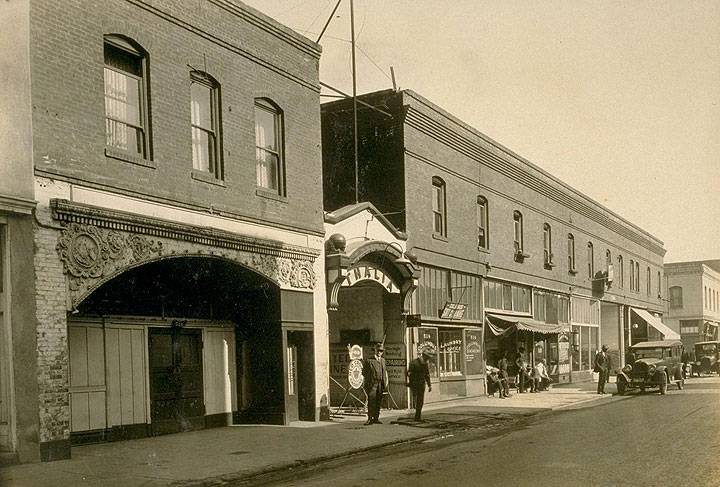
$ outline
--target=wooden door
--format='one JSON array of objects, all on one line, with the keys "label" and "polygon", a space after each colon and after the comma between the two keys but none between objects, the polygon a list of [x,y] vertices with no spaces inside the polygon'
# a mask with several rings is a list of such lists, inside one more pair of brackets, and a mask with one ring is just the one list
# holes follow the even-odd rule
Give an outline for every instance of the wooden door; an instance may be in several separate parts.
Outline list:
[{"label": "wooden door", "polygon": [[202,375],[202,345],[201,330],[176,328],[149,328],[150,389],[151,411],[151,430],[153,435],[180,432],[203,428],[205,412]]}]

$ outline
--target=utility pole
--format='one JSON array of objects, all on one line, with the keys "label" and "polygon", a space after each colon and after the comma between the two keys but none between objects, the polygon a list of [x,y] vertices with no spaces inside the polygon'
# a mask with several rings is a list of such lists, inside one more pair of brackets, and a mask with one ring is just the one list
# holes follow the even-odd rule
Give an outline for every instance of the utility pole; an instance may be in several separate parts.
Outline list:
[{"label": "utility pole", "polygon": [[354,17],[354,1],[350,0],[351,37],[352,55],[352,82],[353,112],[353,128],[354,150],[354,164],[355,186],[355,204],[359,203],[358,169],[358,134],[357,111],[357,99],[356,76],[356,55]]}]

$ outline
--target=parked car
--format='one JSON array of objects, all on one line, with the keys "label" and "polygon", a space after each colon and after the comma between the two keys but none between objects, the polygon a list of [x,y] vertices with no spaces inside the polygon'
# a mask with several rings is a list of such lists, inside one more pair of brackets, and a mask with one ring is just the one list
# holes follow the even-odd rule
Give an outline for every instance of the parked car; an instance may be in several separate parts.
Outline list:
[{"label": "parked car", "polygon": [[693,371],[699,375],[702,373],[708,374],[714,372],[720,374],[720,341],[695,342],[695,361],[693,365]]},{"label": "parked car", "polygon": [[616,380],[617,391],[619,395],[623,395],[627,391],[633,389],[639,389],[643,391],[648,388],[659,388],[660,394],[666,394],[668,384],[675,383],[680,391],[684,386],[681,357],[682,349],[682,342],[678,340],[664,340],[638,343],[630,347],[635,357],[635,361],[631,364],[627,364],[618,372]]}]

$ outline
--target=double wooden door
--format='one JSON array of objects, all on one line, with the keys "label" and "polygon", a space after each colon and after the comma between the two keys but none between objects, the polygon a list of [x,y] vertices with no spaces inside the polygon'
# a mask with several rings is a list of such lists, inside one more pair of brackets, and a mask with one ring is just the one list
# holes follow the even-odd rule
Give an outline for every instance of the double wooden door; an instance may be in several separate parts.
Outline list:
[{"label": "double wooden door", "polygon": [[202,332],[198,329],[174,328],[149,328],[150,389],[152,434],[156,435],[194,430],[203,428],[205,411],[203,388],[202,353]]}]

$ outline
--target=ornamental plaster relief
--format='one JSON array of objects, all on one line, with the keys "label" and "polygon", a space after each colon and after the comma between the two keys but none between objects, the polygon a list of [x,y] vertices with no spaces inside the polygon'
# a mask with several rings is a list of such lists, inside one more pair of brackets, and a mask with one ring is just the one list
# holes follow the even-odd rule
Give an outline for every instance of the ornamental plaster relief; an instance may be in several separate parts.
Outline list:
[{"label": "ornamental plaster relief", "polygon": [[208,244],[144,235],[75,222],[65,224],[60,232],[56,249],[68,278],[70,299],[73,308],[99,286],[131,268],[161,259],[194,256],[203,256],[225,259],[257,272],[285,289],[311,290],[315,288],[317,279],[312,260],[287,257],[219,247]]}]

